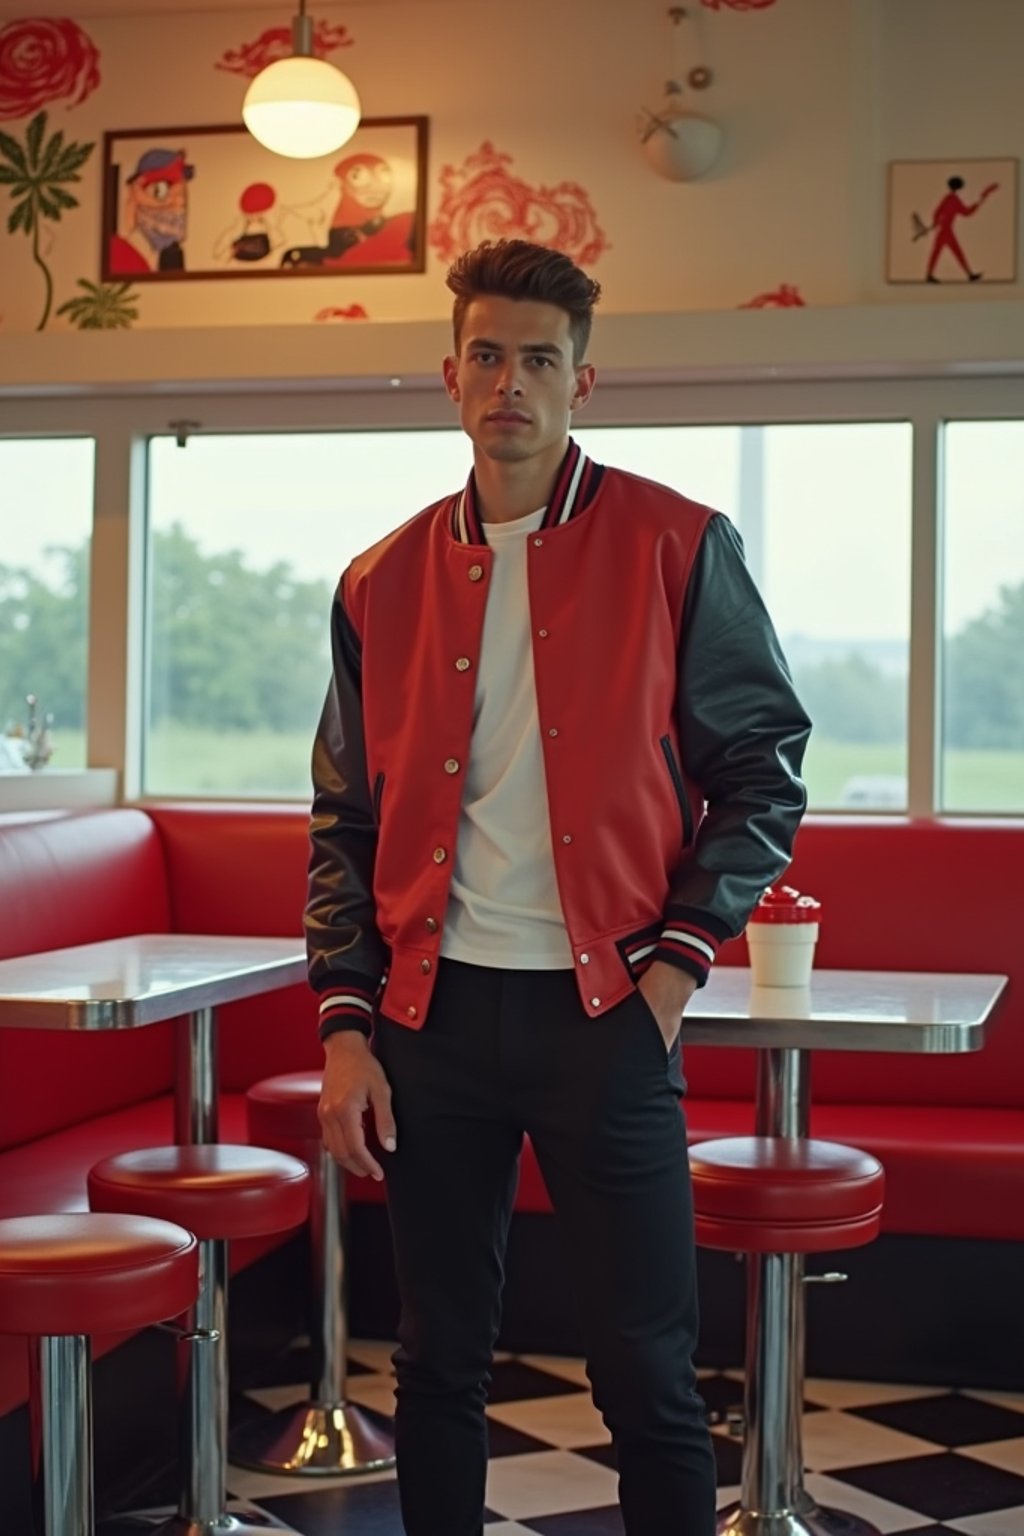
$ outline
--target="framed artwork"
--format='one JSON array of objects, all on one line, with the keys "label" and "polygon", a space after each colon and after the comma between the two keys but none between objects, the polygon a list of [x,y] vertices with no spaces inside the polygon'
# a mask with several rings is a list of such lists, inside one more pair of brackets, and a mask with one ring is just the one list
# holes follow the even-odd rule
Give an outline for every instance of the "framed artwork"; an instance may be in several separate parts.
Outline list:
[{"label": "framed artwork", "polygon": [[888,196],[887,280],[892,283],[978,284],[1016,281],[1017,167],[1016,159],[966,159],[889,162]]},{"label": "framed artwork", "polygon": [[259,144],[242,125],[124,130],[105,134],[101,268],[102,280],[166,281],[416,273],[425,271],[428,119],[424,117],[363,119],[354,137],[333,155],[299,161],[276,155]]}]

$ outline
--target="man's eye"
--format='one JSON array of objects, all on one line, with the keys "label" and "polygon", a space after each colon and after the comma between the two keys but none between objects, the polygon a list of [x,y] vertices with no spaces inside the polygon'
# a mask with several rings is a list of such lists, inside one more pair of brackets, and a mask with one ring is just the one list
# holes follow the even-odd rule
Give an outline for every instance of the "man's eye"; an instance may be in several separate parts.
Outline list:
[{"label": "man's eye", "polygon": [[480,363],[489,363],[493,361],[495,357],[494,352],[488,352],[478,351],[474,356],[474,360]]},{"label": "man's eye", "polygon": [[552,365],[552,359],[548,356],[542,354],[538,354],[531,359],[532,363],[536,366],[548,367]]},{"label": "man's eye", "polygon": [[170,189],[170,184],[166,181],[161,180],[150,184],[149,189],[150,195],[157,201],[164,201],[168,196]]}]

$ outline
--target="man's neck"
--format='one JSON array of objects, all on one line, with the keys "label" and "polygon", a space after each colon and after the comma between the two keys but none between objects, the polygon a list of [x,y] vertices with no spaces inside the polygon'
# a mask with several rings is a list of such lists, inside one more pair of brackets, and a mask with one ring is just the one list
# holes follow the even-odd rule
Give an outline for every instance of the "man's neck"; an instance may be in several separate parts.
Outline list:
[{"label": "man's neck", "polygon": [[545,453],[523,461],[510,463],[493,460],[478,452],[473,456],[479,514],[483,522],[503,523],[527,516],[549,503],[559,468],[568,448],[568,438]]}]

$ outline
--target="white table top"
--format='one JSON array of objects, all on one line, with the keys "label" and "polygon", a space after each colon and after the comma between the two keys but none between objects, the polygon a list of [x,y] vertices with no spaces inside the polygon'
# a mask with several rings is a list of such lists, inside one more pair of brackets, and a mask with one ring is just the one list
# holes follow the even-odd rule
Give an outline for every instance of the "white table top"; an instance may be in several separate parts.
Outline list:
[{"label": "white table top", "polygon": [[695,993],[684,1014],[682,1040],[686,1043],[785,1048],[948,1054],[976,1051],[982,1047],[993,1012],[1006,987],[1008,978],[999,975],[814,969],[810,988],[753,987],[747,967],[715,966],[706,986]]},{"label": "white table top", "polygon": [[[747,967],[718,966],[689,1003],[683,1021],[683,1044],[949,1054],[976,1051],[983,1046],[989,1021],[1008,981],[1004,976],[815,969],[810,988],[753,988]],[[95,1030],[131,1028],[305,981],[306,957],[302,940],[229,936],[159,934],[134,936],[0,961],[0,1027]]]},{"label": "white table top", "polygon": [[306,981],[306,952],[302,939],[169,934],[133,936],[0,961],[0,1027],[95,1030],[132,1028]]}]

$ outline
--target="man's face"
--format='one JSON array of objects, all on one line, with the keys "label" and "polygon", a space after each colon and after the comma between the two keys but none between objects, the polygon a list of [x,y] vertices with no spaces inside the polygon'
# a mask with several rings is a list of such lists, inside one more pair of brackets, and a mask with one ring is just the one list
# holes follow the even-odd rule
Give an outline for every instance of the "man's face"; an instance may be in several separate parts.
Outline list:
[{"label": "man's face", "polygon": [[145,182],[140,180],[129,187],[130,201],[134,214],[134,226],[139,228],[151,245],[158,250],[170,243],[183,241],[187,227],[187,183],[182,179],[158,177]]},{"label": "man's face", "polygon": [[374,165],[357,164],[346,173],[343,184],[346,192],[365,208],[376,210],[384,206],[390,197],[392,186],[392,174],[390,169],[384,162]]},{"label": "man's face", "polygon": [[566,439],[573,409],[585,404],[593,389],[595,371],[588,365],[575,365],[568,313],[552,304],[485,295],[471,301],[465,313],[458,356],[445,358],[444,377],[450,397],[459,404],[461,424],[477,449],[496,461],[517,462],[542,454]]}]

